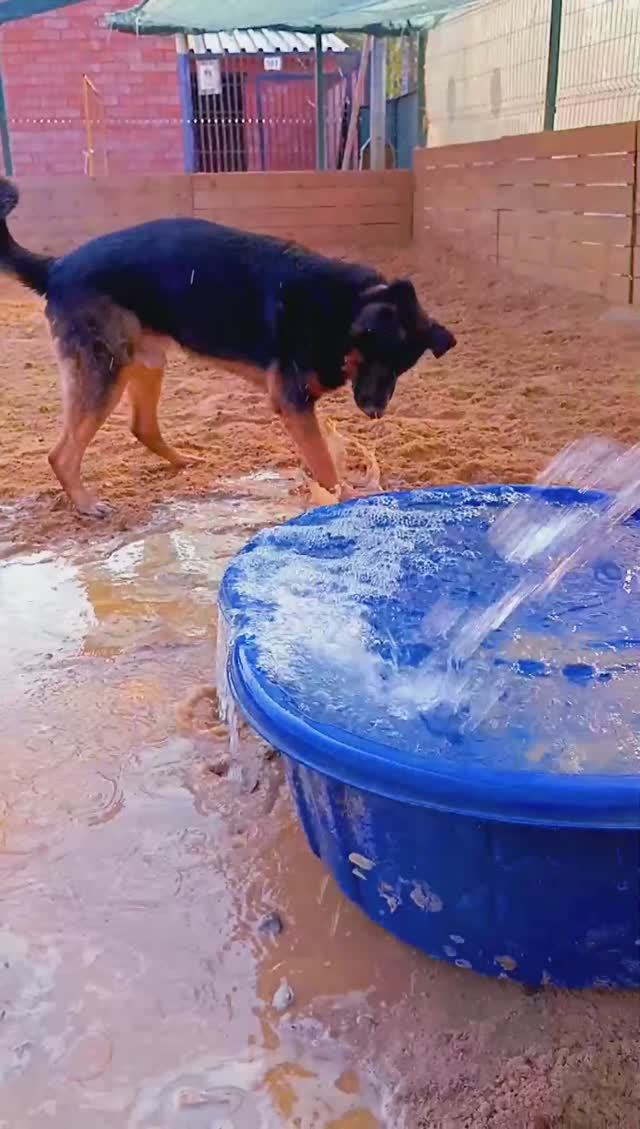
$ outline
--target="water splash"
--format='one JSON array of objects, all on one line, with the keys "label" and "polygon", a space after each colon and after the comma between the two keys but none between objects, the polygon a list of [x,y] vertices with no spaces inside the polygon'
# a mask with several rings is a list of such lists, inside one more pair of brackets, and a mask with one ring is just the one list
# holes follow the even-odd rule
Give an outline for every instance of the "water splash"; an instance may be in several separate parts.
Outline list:
[{"label": "water splash", "polygon": [[243,792],[253,792],[258,785],[261,765],[255,735],[247,740],[245,726],[232,694],[229,683],[228,666],[233,637],[233,632],[223,613],[219,609],[216,643],[215,677],[218,700],[218,709],[220,720],[227,726],[230,763],[228,778]]},{"label": "water splash", "polygon": [[[594,499],[594,506],[552,505],[537,496],[524,495],[497,516],[488,533],[489,544],[504,560],[521,570],[516,581],[484,608],[470,612],[439,601],[426,621],[424,629],[446,649],[445,673],[436,679],[430,709],[445,701],[458,709],[465,703],[468,709],[467,729],[485,720],[503,693],[507,673],[497,674],[489,660],[478,666],[469,665],[493,633],[503,626],[525,602],[544,601],[570,572],[584,566],[605,548],[609,554],[615,547],[621,525],[640,508],[640,444],[628,448],[607,439],[590,437],[570,443],[548,465],[535,482],[541,487],[564,485],[581,491],[608,492]],[[439,666],[436,654],[431,662],[434,670]]]},{"label": "water splash", "polygon": [[510,490],[463,489],[453,496],[421,494],[373,498],[352,507],[334,507],[260,535],[229,569],[227,610],[232,634],[240,630],[261,676],[275,684],[299,715],[396,748],[449,760],[464,737],[465,755],[479,763],[522,769],[540,762],[547,771],[638,771],[640,755],[635,708],[640,657],[640,629],[630,596],[640,591],[636,526],[624,523],[640,506],[640,446],[626,449],[597,437],[572,444],[553,460],[539,480],[539,486],[568,484],[573,492],[546,497]]}]

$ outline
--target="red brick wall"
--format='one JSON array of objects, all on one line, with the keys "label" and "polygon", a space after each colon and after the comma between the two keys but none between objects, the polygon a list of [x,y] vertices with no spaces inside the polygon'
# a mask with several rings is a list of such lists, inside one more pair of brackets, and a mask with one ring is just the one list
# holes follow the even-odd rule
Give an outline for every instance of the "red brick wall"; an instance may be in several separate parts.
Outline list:
[{"label": "red brick wall", "polygon": [[140,38],[109,31],[100,25],[105,12],[127,6],[110,0],[88,0],[84,3],[4,26],[0,32],[0,55],[10,126],[15,176],[83,173],[85,166],[85,136],[82,77],[85,72],[97,88],[104,106],[104,128],[95,132],[96,172],[104,172],[104,153],[106,145],[109,173],[182,172],[184,165],[175,51],[173,37]]}]

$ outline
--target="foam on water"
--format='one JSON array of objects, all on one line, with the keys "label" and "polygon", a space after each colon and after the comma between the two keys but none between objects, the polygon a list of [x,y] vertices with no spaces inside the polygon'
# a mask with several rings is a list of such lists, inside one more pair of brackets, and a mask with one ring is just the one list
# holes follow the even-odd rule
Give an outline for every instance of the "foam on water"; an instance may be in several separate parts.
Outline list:
[{"label": "foam on water", "polygon": [[507,490],[500,499],[493,491],[461,490],[447,505],[430,494],[372,498],[349,507],[333,508],[264,534],[232,565],[226,584],[232,592],[231,630],[253,648],[258,671],[287,694],[292,709],[312,720],[400,749],[445,761],[463,754],[481,765],[563,772],[640,772],[640,714],[635,710],[640,688],[640,572],[637,565],[640,529],[624,522],[640,505],[640,448],[622,449],[601,439],[573,444],[550,465],[541,481],[617,489],[611,497],[588,496],[576,505],[574,496],[549,501]]}]

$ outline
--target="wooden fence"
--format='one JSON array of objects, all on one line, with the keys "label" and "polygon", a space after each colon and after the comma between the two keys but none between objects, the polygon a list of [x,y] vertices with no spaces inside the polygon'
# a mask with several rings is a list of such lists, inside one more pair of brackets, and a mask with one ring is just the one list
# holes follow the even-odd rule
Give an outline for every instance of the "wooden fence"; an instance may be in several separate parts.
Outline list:
[{"label": "wooden fence", "polygon": [[615,303],[640,302],[639,178],[640,174],[639,129],[635,122],[510,137],[497,140],[416,151],[413,234],[420,248],[434,232],[514,272],[546,282],[596,293]]},{"label": "wooden fence", "polygon": [[29,247],[52,253],[60,253],[91,237],[156,218],[167,216],[196,216],[238,227],[291,238],[313,247],[360,245],[373,247],[408,244],[411,236],[413,177],[411,171],[390,171],[378,173],[327,172],[210,174],[162,176],[61,177],[54,180],[21,179],[21,202],[11,221],[11,231]]},{"label": "wooden fence", "polygon": [[373,249],[408,245],[412,233],[420,252],[434,233],[519,274],[538,280],[596,293],[615,303],[640,302],[640,128],[635,122],[505,138],[499,140],[416,151],[414,172],[394,170],[379,173],[303,172],[139,176],[78,177],[21,181],[21,203],[11,222],[12,231],[30,247],[57,254],[95,235],[161,216],[198,216],[239,227],[278,235],[320,248],[361,246],[363,259]]}]

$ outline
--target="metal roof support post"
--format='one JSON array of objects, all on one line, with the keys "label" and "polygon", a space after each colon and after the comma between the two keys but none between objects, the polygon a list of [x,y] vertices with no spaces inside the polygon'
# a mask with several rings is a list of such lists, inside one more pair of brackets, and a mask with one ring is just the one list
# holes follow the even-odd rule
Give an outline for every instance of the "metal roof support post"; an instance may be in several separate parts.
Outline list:
[{"label": "metal roof support post", "polygon": [[326,166],[325,135],[325,100],[324,96],[323,49],[322,34],[318,31],[315,36],[315,89],[316,111],[316,169],[322,172]]},{"label": "metal roof support post", "polygon": [[417,146],[423,147],[428,144],[426,93],[426,68],[427,32],[420,32],[418,38],[417,90],[417,111],[418,115],[417,132]]},{"label": "metal roof support post", "polygon": [[376,37],[373,43],[370,71],[371,75],[370,106],[370,167],[372,171],[380,171],[385,169],[386,116],[386,38]]},{"label": "metal roof support post", "polygon": [[10,135],[2,75],[0,70],[0,145],[2,153],[5,174],[8,176],[13,176],[13,165],[10,140]]},{"label": "metal roof support post", "polygon": [[545,100],[544,125],[544,130],[554,130],[555,126],[560,48],[563,10],[563,0],[552,0],[551,7]]},{"label": "metal roof support post", "polygon": [[196,172],[196,162],[193,123],[194,112],[191,85],[190,59],[186,34],[175,34],[176,59],[181,112],[181,129],[183,145],[183,156],[184,170],[187,174]]}]

